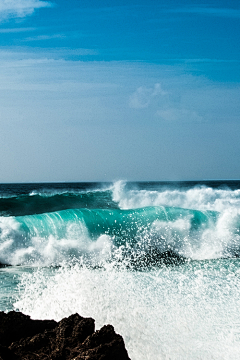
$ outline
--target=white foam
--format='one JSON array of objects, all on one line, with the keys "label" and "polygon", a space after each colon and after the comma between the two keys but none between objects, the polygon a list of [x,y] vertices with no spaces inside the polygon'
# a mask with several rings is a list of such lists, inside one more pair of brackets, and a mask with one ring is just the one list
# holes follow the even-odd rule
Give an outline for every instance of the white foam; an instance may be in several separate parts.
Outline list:
[{"label": "white foam", "polygon": [[[26,224],[31,225],[31,230],[24,231],[24,226],[13,217],[0,217],[0,262],[5,264],[42,266],[57,265],[70,261],[74,258],[78,259],[83,257],[93,264],[100,265],[108,260],[114,261],[123,255],[125,249],[130,246],[126,243],[118,248],[114,245],[114,239],[102,232],[94,241],[89,234],[84,221],[65,221],[60,217],[52,215],[48,220],[46,229],[41,227],[41,223],[35,223],[32,217],[26,218]],[[136,252],[150,252],[153,248],[163,252],[170,249],[182,256],[197,260],[210,259],[234,256],[239,253],[240,243],[240,211],[234,208],[223,211],[214,222],[210,217],[208,225],[203,224],[195,229],[191,225],[193,214],[186,215],[174,221],[164,221],[156,220],[151,224],[146,224],[146,228],[140,226],[135,236],[136,245],[127,249]]]},{"label": "white foam", "polygon": [[207,228],[202,227],[198,227],[197,231],[193,231],[190,226],[191,216],[171,222],[155,221],[152,225],[151,232],[155,234],[155,238],[162,239],[159,245],[163,248],[169,246],[181,255],[197,260],[206,259],[212,259],[222,257],[227,257],[239,252],[240,244],[240,190],[234,190],[227,189],[223,190],[204,187],[197,187],[186,190],[169,189],[165,188],[157,191],[139,190],[128,190],[124,181],[117,181],[113,187],[113,200],[117,202],[122,209],[131,209],[150,206],[156,206],[179,207],[189,209],[204,211],[208,210],[221,212],[216,222],[210,222]]},{"label": "white foam", "polygon": [[164,187],[160,190],[148,191],[150,190],[128,190],[126,187],[126,182],[122,181],[117,181],[113,186],[112,193],[113,191],[113,200],[117,202],[122,209],[132,209],[150,206],[158,206],[177,207],[202,211],[209,210],[217,211],[221,212],[227,209],[240,208],[240,189],[236,190],[226,189],[215,189],[204,186],[199,187],[199,186],[185,190],[173,189]]},{"label": "white foam", "polygon": [[[14,265],[28,265],[41,266],[58,265],[65,261],[71,261],[74,257],[79,258],[85,256],[93,262],[100,263],[107,260],[111,256],[112,246],[112,241],[111,237],[105,234],[100,235],[94,242],[89,236],[87,228],[83,222],[76,223],[72,222],[64,224],[63,236],[59,237],[57,232],[62,230],[57,228],[56,231],[46,235],[42,232],[41,228],[34,228],[34,233],[29,233],[25,232],[15,217],[0,217],[0,263]],[[55,229],[53,225],[52,230]]]},{"label": "white foam", "polygon": [[57,320],[76,312],[85,317],[94,317],[97,329],[108,323],[112,324],[117,332],[123,335],[129,355],[132,360],[156,360],[165,359],[178,360],[182,359],[187,360],[239,360],[240,322],[240,278],[235,266],[232,270],[218,264],[206,263],[196,269],[190,264],[172,269],[163,268],[154,272],[131,272],[126,270],[120,271],[110,268],[100,271],[78,266],[66,267],[56,270],[51,274],[46,274],[47,269],[43,269],[32,274],[26,274],[22,280],[20,298],[14,305],[17,309],[38,319],[53,318]]}]

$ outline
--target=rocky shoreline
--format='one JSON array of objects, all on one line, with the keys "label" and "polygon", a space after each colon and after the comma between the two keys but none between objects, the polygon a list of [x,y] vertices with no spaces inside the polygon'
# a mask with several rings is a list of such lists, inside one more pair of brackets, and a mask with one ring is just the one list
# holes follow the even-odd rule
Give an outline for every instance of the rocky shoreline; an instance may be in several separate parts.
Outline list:
[{"label": "rocky shoreline", "polygon": [[130,360],[121,335],[115,333],[113,326],[109,325],[104,326],[99,330],[95,332],[95,321],[91,318],[83,318],[78,314],[74,314],[57,322],[53,320],[32,320],[30,317],[19,312],[12,311],[7,314],[0,311],[0,360],[18,360],[22,359],[29,360],[92,360]]}]

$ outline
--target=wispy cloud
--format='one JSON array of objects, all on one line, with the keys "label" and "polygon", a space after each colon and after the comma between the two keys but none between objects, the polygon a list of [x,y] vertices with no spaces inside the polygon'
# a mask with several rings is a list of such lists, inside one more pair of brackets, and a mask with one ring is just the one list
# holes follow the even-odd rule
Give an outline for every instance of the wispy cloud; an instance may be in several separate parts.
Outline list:
[{"label": "wispy cloud", "polygon": [[74,49],[63,47],[58,47],[50,48],[52,47],[44,48],[39,48],[35,47],[33,51],[29,50],[29,47],[23,46],[13,47],[0,47],[0,59],[6,62],[4,66],[11,65],[12,61],[17,61],[24,60],[32,62],[33,61],[40,61],[48,59],[52,61],[53,60],[57,61],[58,60],[67,60],[70,56],[81,59],[81,57],[87,56],[89,55],[94,56],[99,54],[96,49],[78,48]]},{"label": "wispy cloud", "polygon": [[[155,117],[167,122],[191,122],[193,121],[198,122],[202,122],[202,117],[198,114],[196,110],[190,109],[188,104],[181,103],[181,96],[176,102],[176,99],[174,100],[176,90],[173,87],[170,92],[165,91],[160,83],[156,83],[153,87],[148,87],[142,86],[137,89],[130,97],[129,104],[130,108],[138,109],[145,109]],[[180,86],[178,84],[177,88]]]},{"label": "wispy cloud", "polygon": [[[210,156],[213,160],[208,167],[217,170],[220,163],[215,164],[215,159],[222,158],[227,154],[224,170],[228,167],[229,158],[239,153],[239,117],[240,109],[239,96],[240,86],[235,84],[231,86],[213,82],[200,76],[188,76],[184,68],[154,64],[126,62],[69,61],[49,59],[49,52],[42,53],[43,49],[34,48],[31,53],[18,53],[5,49],[5,54],[0,50],[0,151],[5,162],[1,164],[1,169],[6,179],[16,180],[16,169],[20,169],[18,181],[38,181],[44,177],[49,181],[70,179],[68,174],[74,174],[73,180],[78,181],[80,175],[91,179],[95,176],[102,176],[106,173],[113,177],[123,174],[130,178],[132,169],[149,178],[169,176],[171,169],[179,169],[179,175],[187,177],[200,176]],[[145,108],[129,108],[129,98],[133,93],[140,96],[139,101]],[[185,163],[191,170],[186,176]],[[118,162],[116,171],[116,157]]]},{"label": "wispy cloud", "polygon": [[54,6],[51,2],[47,1],[37,0],[1,0],[0,3],[0,21],[15,17],[18,18],[23,18],[29,15],[30,15],[37,9]]},{"label": "wispy cloud", "polygon": [[159,83],[156,83],[153,88],[148,88],[144,86],[139,87],[130,97],[129,106],[132,108],[140,109],[143,108],[147,108],[155,97],[159,96],[163,96],[167,94],[168,93],[164,91]]},{"label": "wispy cloud", "polygon": [[0,29],[0,33],[5,33],[7,34],[12,33],[27,32],[34,31],[37,29],[33,27],[26,27],[24,28],[6,28]]},{"label": "wispy cloud", "polygon": [[240,61],[238,60],[227,59],[223,59],[199,58],[190,58],[186,59],[176,58],[174,59],[168,59],[170,62],[170,60],[174,62],[192,63],[230,63],[237,63]]},{"label": "wispy cloud", "polygon": [[169,12],[180,13],[187,13],[194,14],[207,15],[214,16],[223,17],[240,18],[240,10],[238,9],[223,8],[205,7],[197,7],[191,6],[193,7],[178,8],[171,10],[167,11]]},{"label": "wispy cloud", "polygon": [[66,35],[62,34],[53,34],[51,35],[40,35],[32,37],[28,37],[25,39],[23,40],[28,41],[42,41],[56,39],[65,39],[66,37]]}]

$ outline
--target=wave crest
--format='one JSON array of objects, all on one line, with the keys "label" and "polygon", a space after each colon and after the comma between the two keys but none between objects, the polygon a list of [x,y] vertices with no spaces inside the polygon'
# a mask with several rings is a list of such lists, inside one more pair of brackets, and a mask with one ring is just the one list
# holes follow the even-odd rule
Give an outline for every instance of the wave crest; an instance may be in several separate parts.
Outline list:
[{"label": "wave crest", "polygon": [[168,207],[147,207],[133,210],[107,209],[76,209],[36,215],[17,217],[0,217],[0,263],[5,264],[58,265],[65,261],[79,260],[89,262],[95,267],[105,262],[123,263],[127,266],[137,265],[144,266],[150,263],[158,264],[164,253],[174,254],[182,258],[199,259],[208,259],[225,257],[240,256],[240,215],[238,210],[227,210],[223,213],[208,211],[200,211]]},{"label": "wave crest", "polygon": [[194,187],[181,189],[167,186],[161,186],[156,190],[142,190],[137,187],[134,189],[128,189],[128,183],[120,180],[114,183],[112,193],[113,191],[113,201],[119,204],[120,209],[132,209],[149,206],[160,206],[179,207],[189,209],[205,211],[208,210],[221,212],[227,209],[240,208],[240,189],[232,190],[228,188],[221,189],[204,186],[196,186]]}]

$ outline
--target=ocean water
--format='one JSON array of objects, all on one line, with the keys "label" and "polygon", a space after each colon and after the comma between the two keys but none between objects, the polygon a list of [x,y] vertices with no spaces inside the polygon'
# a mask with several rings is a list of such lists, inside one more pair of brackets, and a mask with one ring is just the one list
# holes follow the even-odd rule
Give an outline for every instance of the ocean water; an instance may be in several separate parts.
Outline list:
[{"label": "ocean water", "polygon": [[190,359],[240,360],[240,181],[164,182],[118,182],[112,183],[0,184],[0,287],[0,310],[7,312],[13,309],[27,314],[36,319],[52,319],[59,320],[76,312],[83,316],[95,318],[97,329],[110,322],[123,337],[131,360]]}]

